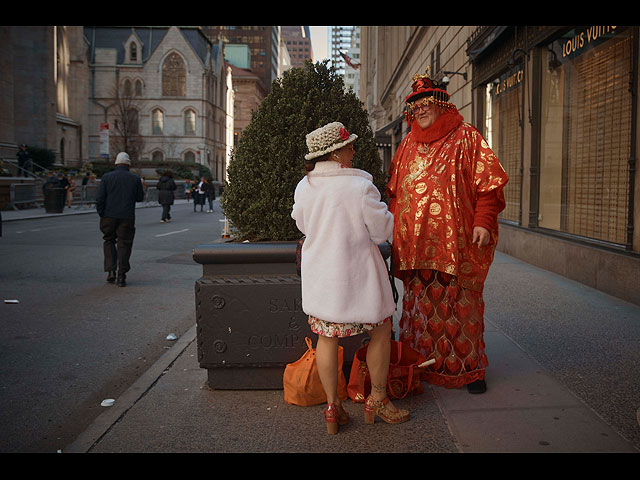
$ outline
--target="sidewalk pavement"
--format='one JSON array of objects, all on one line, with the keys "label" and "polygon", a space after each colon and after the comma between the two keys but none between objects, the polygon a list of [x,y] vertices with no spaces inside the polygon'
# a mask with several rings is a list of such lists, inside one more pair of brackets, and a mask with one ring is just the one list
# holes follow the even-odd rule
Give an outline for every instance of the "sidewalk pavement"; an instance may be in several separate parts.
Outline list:
[{"label": "sidewalk pavement", "polygon": [[[282,390],[233,391],[211,389],[206,385],[207,371],[200,368],[197,359],[196,326],[192,328],[148,371],[63,452],[252,453],[500,453],[640,452],[634,445],[623,437],[491,321],[511,309],[492,295],[486,306],[485,341],[490,363],[487,373],[488,391],[481,395],[470,395],[465,389],[453,390],[425,385],[425,393],[396,401],[397,406],[411,410],[411,421],[398,425],[388,425],[377,419],[374,426],[364,424],[361,403],[344,402],[352,420],[335,435],[327,435],[321,414],[323,406],[301,407],[284,403]],[[570,315],[579,319],[593,317],[592,307],[582,297],[595,295],[593,290],[497,252],[491,289],[509,293],[514,305],[530,293],[526,285],[518,292],[512,277],[527,268],[527,275],[534,275],[539,288],[551,288],[575,309]],[[601,294],[630,319],[640,321],[640,307]],[[632,358],[624,368],[637,381],[638,358]],[[535,320],[542,313],[528,306],[524,316]],[[638,405],[633,405],[633,423],[637,429],[635,414]],[[604,391],[600,394],[606,399],[611,392]]]},{"label": "sidewalk pavement", "polygon": [[[631,319],[640,322],[640,307],[618,300],[560,276],[541,270],[497,251],[485,292],[485,342],[490,365],[487,371],[488,391],[481,395],[470,395],[465,389],[453,390],[425,385],[425,393],[394,402],[399,406],[411,410],[411,421],[398,425],[388,425],[377,419],[374,426],[364,424],[361,403],[344,402],[352,420],[335,435],[327,435],[322,416],[323,406],[303,407],[285,404],[282,390],[212,390],[206,384],[207,372],[198,365],[195,324],[147,371],[73,442],[60,452],[65,453],[272,453],[499,453],[640,452],[634,446],[572,392],[504,331],[504,319],[515,312],[526,325],[545,321],[560,322],[566,318],[599,321],[593,303],[584,300],[593,298]],[[550,306],[531,298],[549,290],[564,300],[562,304]],[[637,382],[637,357],[620,367]],[[536,357],[551,347],[543,331],[539,347],[535,351]],[[19,219],[18,212],[3,212],[3,221]],[[40,213],[29,212],[32,219]],[[585,359],[594,352],[584,352]],[[632,405],[634,413],[640,405]],[[76,211],[64,214],[87,213]]]}]

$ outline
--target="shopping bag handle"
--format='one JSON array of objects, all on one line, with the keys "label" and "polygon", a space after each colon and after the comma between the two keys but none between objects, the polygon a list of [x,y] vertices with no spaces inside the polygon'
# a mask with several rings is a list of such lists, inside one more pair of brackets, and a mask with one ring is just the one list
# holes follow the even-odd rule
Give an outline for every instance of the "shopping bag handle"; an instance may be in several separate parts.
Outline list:
[{"label": "shopping bag handle", "polygon": [[434,359],[430,359],[418,365],[417,368],[423,368],[430,365],[434,364],[437,361]]}]

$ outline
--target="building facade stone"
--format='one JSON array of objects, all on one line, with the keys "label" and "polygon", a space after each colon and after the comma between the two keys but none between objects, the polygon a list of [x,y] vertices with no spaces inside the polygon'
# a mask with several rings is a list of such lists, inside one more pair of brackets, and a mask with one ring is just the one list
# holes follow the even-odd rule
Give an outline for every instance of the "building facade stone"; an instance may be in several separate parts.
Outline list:
[{"label": "building facade stone", "polygon": [[404,103],[413,75],[428,68],[433,79],[448,80],[448,92],[466,121],[479,128],[511,177],[505,191],[507,206],[500,216],[500,235],[498,249],[525,261],[640,305],[640,178],[637,173],[638,101],[639,27],[600,26],[362,26],[361,31],[361,65],[360,92],[386,170],[397,147],[409,130],[404,120]]}]

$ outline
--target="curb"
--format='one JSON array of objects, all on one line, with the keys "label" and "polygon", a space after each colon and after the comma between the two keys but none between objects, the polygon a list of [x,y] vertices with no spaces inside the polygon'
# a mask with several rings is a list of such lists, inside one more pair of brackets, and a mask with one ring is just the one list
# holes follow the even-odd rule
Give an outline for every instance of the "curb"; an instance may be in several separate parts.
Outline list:
[{"label": "curb", "polygon": [[175,345],[166,352],[134,383],[117,399],[113,406],[97,417],[90,426],[71,443],[59,453],[88,453],[100,440],[154,385],[158,380],[172,365],[175,361],[196,338],[196,326],[194,325],[183,335],[177,340]]}]

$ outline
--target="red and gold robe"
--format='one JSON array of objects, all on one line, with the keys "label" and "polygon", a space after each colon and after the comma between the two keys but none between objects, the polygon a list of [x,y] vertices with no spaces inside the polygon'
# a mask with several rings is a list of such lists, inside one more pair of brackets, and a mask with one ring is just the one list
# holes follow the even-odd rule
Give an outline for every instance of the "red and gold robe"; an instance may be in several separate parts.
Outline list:
[{"label": "red and gold robe", "polygon": [[[474,381],[483,379],[488,362],[485,352],[482,290],[494,253],[498,238],[498,214],[505,206],[503,188],[508,179],[505,171],[477,129],[464,121],[456,110],[444,114],[428,129],[422,130],[414,123],[412,131],[402,142],[393,159],[387,191],[394,220],[393,246],[392,250],[394,275],[403,280],[405,291],[400,326],[403,330],[400,340],[436,362],[422,376],[427,382],[455,389]],[[489,245],[480,248],[472,243],[473,226],[482,226],[490,232],[491,238]]]},{"label": "red and gold robe", "polygon": [[[461,116],[457,112],[443,114],[430,129],[423,131],[414,123],[412,130],[404,139],[396,152],[391,166],[387,192],[390,202],[389,207],[394,216],[393,251],[394,275],[402,279],[405,271],[417,269],[433,269],[456,276],[461,287],[481,291],[491,263],[498,238],[497,214],[504,209],[505,203],[502,189],[509,178],[497,158],[475,127],[463,121]],[[490,245],[480,248],[472,244],[472,232],[475,225],[485,226],[491,235]]]}]

